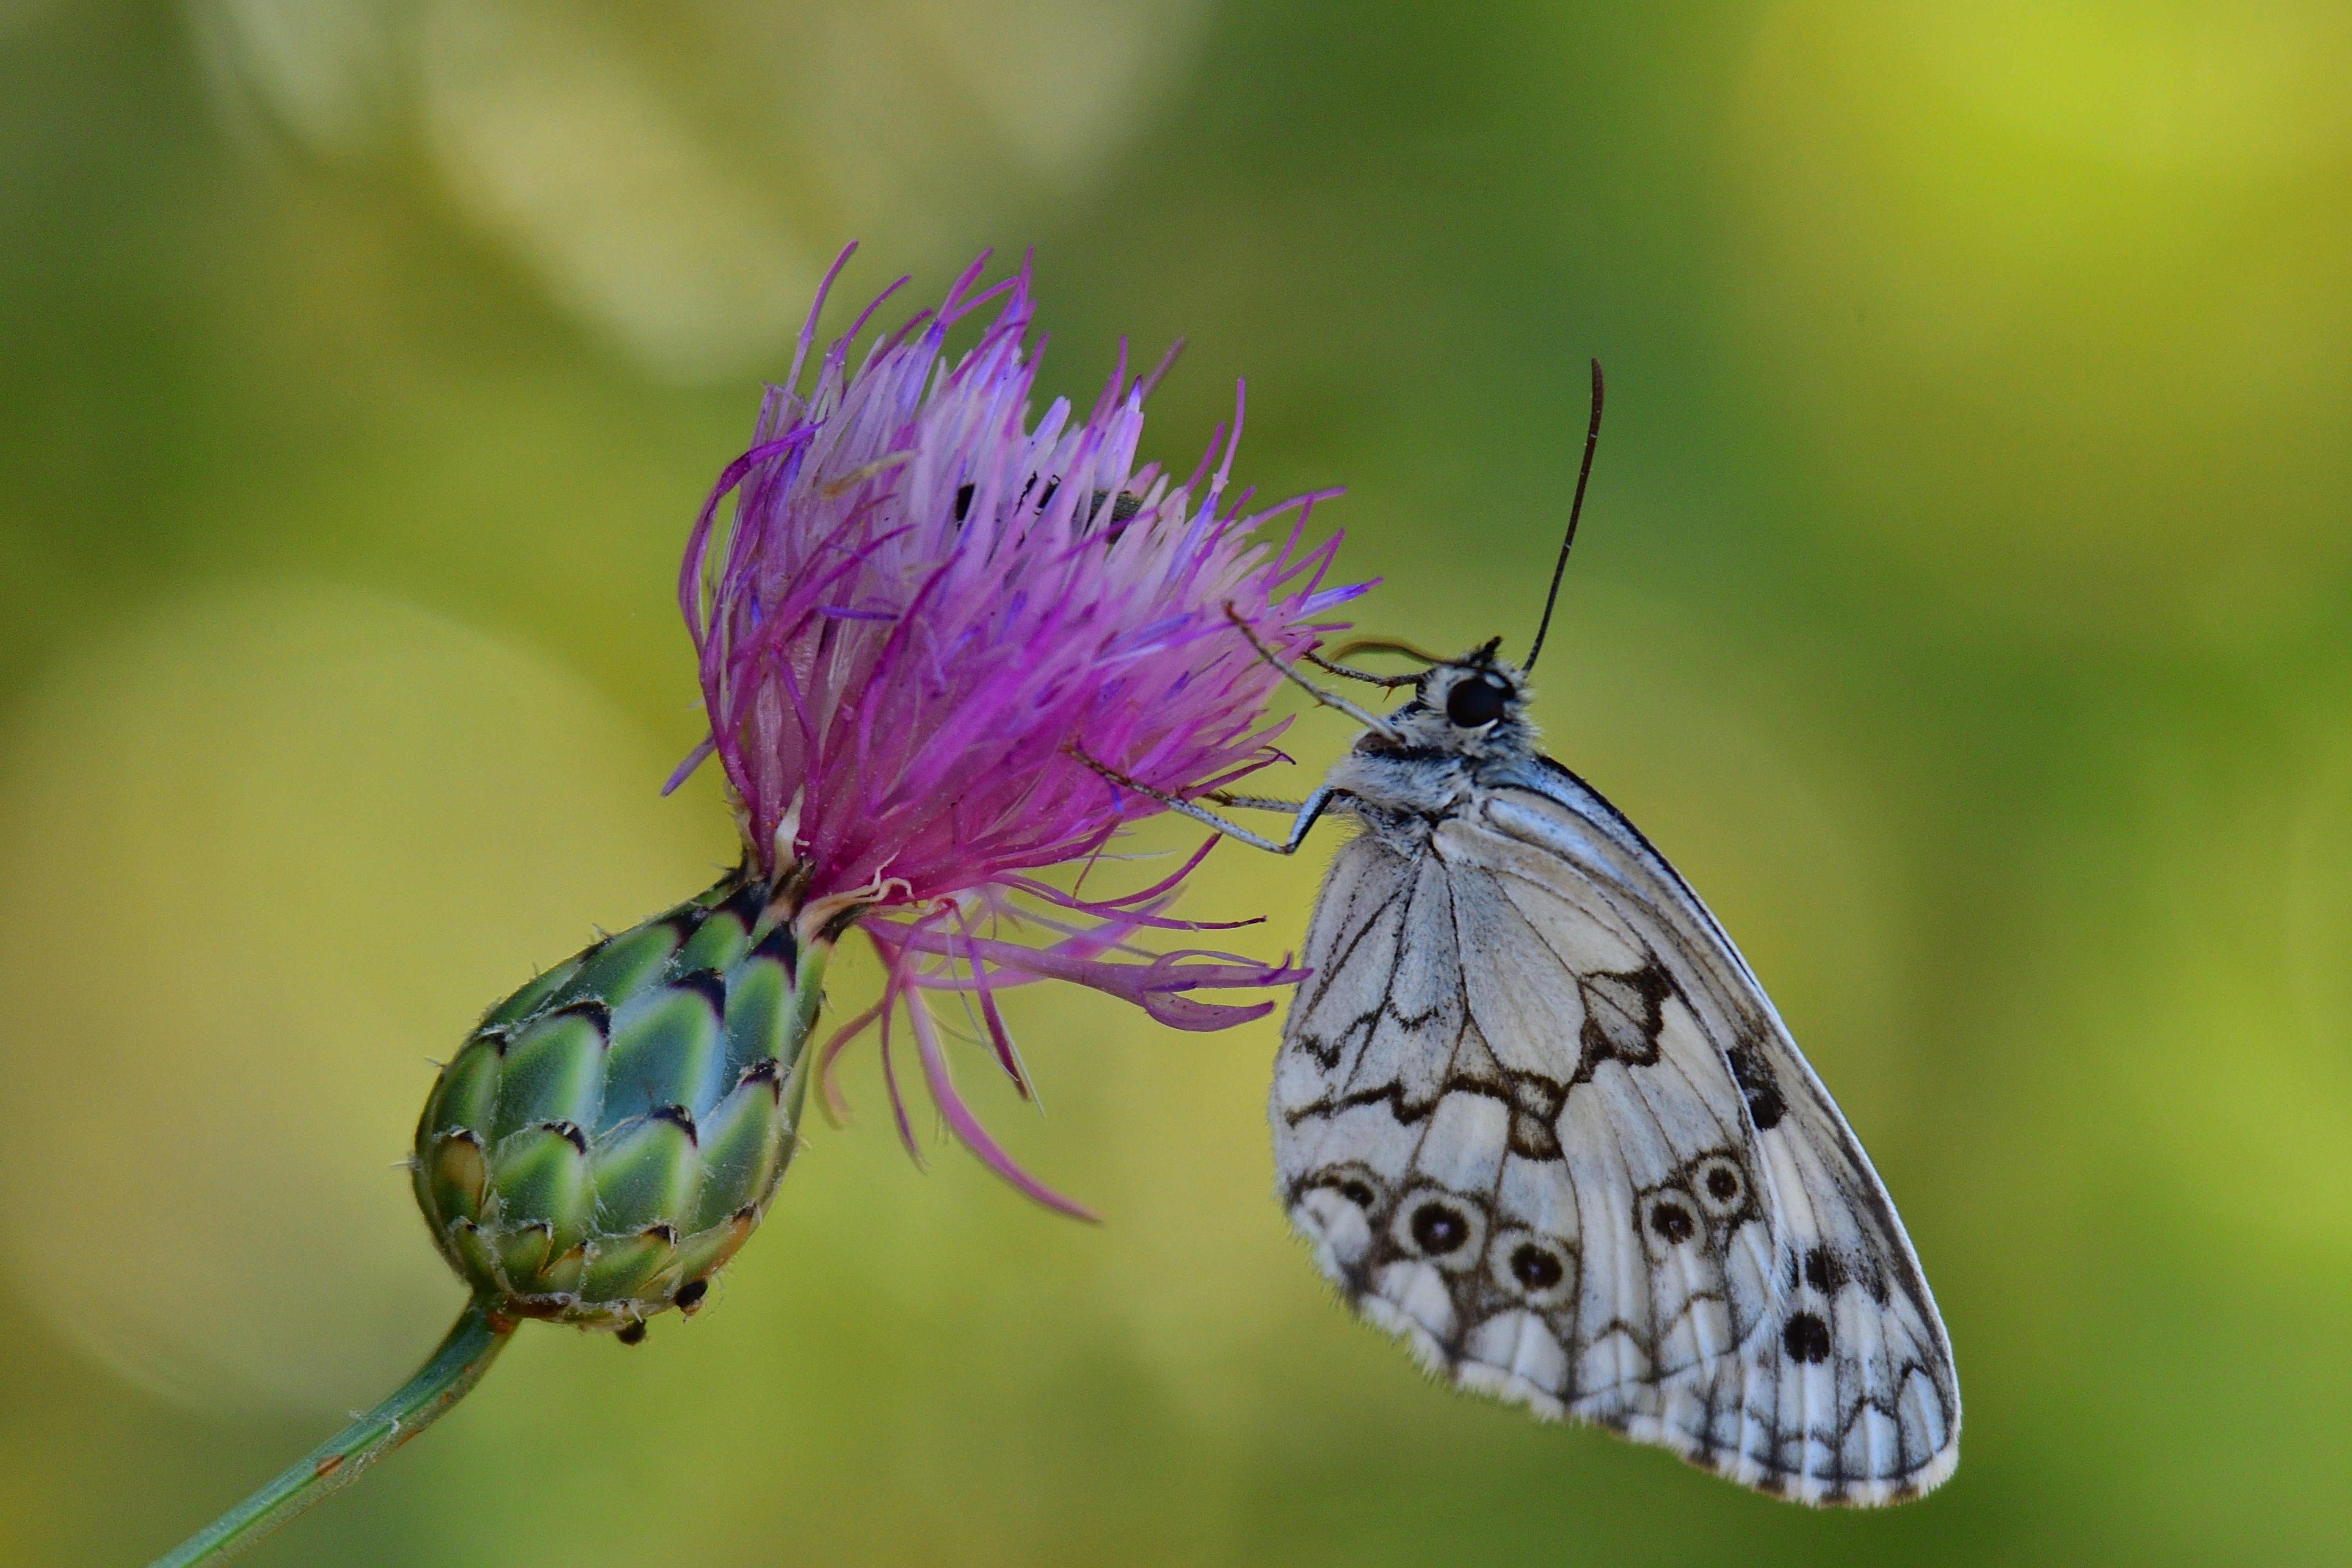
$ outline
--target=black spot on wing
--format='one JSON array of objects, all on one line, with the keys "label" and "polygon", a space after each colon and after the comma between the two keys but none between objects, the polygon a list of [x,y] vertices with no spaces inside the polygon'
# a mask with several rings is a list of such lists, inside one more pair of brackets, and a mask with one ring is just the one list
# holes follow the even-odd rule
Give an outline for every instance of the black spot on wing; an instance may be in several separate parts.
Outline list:
[{"label": "black spot on wing", "polygon": [[1725,1052],[1729,1069],[1747,1103],[1751,1121],[1758,1131],[1771,1131],[1784,1119],[1788,1109],[1772,1069],[1766,1062],[1760,1050],[1753,1043],[1742,1040]]},{"label": "black spot on wing", "polygon": [[1532,1241],[1520,1243],[1510,1255],[1507,1265],[1514,1278],[1524,1289],[1536,1292],[1548,1291],[1559,1284],[1564,1276],[1564,1266],[1555,1253]]},{"label": "black spot on wing", "polygon": [[1663,1003],[1675,994],[1672,981],[1654,963],[1628,971],[1598,973],[1577,976],[1586,1016],[1580,1034],[1580,1061],[1572,1083],[1585,1082],[1604,1061],[1614,1060],[1633,1066],[1650,1066],[1659,1060]]},{"label": "black spot on wing", "polygon": [[1423,1202],[1414,1210],[1410,1219],[1411,1235],[1414,1243],[1426,1257],[1439,1257],[1452,1254],[1463,1246],[1472,1235],[1472,1224],[1458,1209],[1440,1200],[1431,1199]]},{"label": "black spot on wing", "polygon": [[1650,1229],[1669,1246],[1677,1246],[1691,1237],[1696,1230],[1696,1224],[1689,1209],[1681,1204],[1668,1199],[1654,1204],[1651,1209],[1648,1222]]},{"label": "black spot on wing", "polygon": [[1845,1280],[1846,1273],[1843,1260],[1827,1247],[1816,1246],[1804,1253],[1802,1260],[1802,1275],[1806,1284],[1826,1295],[1833,1295]]}]

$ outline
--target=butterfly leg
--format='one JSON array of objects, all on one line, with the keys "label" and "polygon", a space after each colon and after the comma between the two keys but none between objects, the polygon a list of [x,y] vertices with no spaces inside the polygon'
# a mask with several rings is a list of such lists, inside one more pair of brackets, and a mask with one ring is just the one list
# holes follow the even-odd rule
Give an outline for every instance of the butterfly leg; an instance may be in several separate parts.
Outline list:
[{"label": "butterfly leg", "polygon": [[1227,616],[1265,661],[1316,699],[1317,702],[1342,712],[1390,739],[1402,739],[1402,735],[1388,720],[1315,684],[1262,639],[1255,629],[1230,601],[1224,605]]},{"label": "butterfly leg", "polygon": [[1258,809],[1271,809],[1296,813],[1288,833],[1281,843],[1255,833],[1192,803],[1117,773],[1073,744],[1068,749],[1072,754],[1116,787],[1129,790],[1239,841],[1265,851],[1287,856],[1297,851],[1309,829],[1339,792],[1328,785],[1318,787],[1303,804],[1218,795],[1211,796],[1223,804]]},{"label": "butterfly leg", "polygon": [[1209,792],[1202,797],[1225,806],[1242,809],[1255,810],[1295,816],[1304,808],[1304,802],[1238,795],[1221,790]]}]

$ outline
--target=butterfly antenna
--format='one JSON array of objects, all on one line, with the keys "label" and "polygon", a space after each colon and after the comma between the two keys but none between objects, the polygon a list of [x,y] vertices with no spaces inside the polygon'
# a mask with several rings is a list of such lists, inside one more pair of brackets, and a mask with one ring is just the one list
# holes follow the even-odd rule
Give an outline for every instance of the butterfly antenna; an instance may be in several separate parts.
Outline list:
[{"label": "butterfly antenna", "polygon": [[1538,629],[1521,673],[1531,672],[1544,642],[1576,532],[1596,447],[1603,411],[1604,387],[1601,366],[1596,357],[1591,363],[1591,407],[1586,444],[1563,543],[1559,555]]}]

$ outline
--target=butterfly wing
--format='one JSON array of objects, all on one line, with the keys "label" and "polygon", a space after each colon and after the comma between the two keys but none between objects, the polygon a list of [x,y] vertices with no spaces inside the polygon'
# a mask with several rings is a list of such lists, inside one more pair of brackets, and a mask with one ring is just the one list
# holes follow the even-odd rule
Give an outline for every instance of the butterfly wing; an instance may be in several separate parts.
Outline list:
[{"label": "butterfly wing", "polygon": [[1946,1335],[1905,1233],[1868,1161],[1737,952],[1693,893],[1618,813],[1565,770],[1550,764],[1475,795],[1411,853],[1370,832],[1340,848],[1318,900],[1305,954],[1314,968],[1288,1017],[1272,1098],[1277,1165],[1291,1215],[1356,1308],[1463,1385],[1668,1447],[1737,1480],[1810,1502],[1876,1504],[1916,1495],[1942,1481],[1956,1462],[1959,1402]]}]

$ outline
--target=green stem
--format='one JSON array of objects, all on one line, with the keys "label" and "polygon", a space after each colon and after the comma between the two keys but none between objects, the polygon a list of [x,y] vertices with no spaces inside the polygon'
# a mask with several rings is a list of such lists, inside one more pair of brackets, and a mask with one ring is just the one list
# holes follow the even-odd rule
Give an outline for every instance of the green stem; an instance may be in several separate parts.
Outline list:
[{"label": "green stem", "polygon": [[350,1483],[375,1461],[421,1432],[467,1394],[512,1337],[512,1321],[492,1318],[489,1304],[478,1298],[469,1303],[432,1358],[400,1389],[211,1525],[152,1564],[151,1568],[180,1568],[226,1562],[257,1542],[274,1530]]}]

